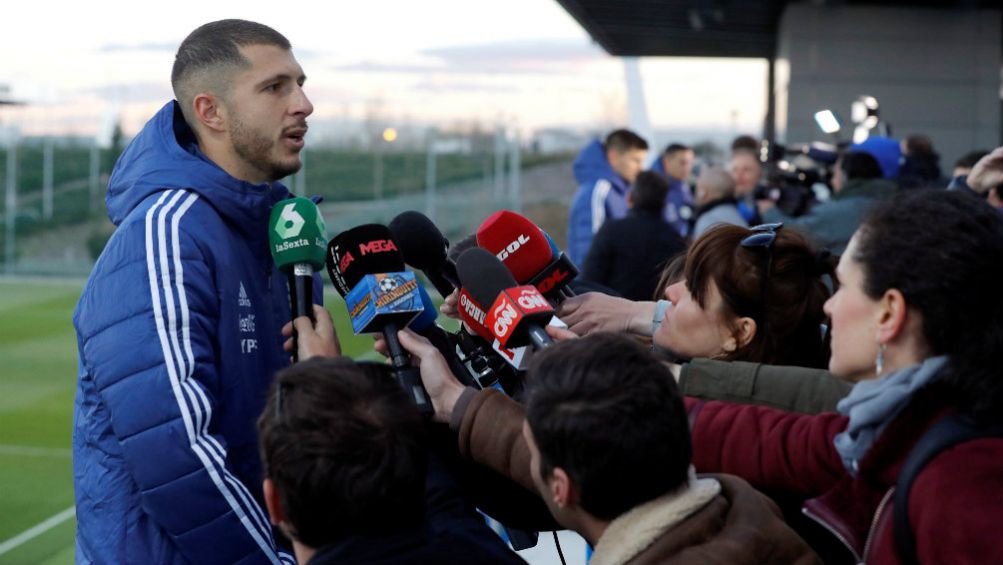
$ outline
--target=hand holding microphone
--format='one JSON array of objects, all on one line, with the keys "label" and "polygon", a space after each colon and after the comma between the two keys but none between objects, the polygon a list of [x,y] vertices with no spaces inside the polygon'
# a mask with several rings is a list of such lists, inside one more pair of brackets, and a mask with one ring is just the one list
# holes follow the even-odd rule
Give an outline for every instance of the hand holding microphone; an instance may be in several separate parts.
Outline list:
[{"label": "hand holding microphone", "polygon": [[[288,276],[292,320],[304,316],[312,322],[316,322],[313,297],[314,271],[323,268],[327,243],[325,223],[315,203],[306,198],[298,197],[277,202],[272,208],[269,223],[269,245],[272,256],[278,268]],[[293,329],[292,333],[293,345],[292,351],[294,361],[298,359],[297,332]]]},{"label": "hand holding microphone", "polygon": [[404,263],[389,228],[378,224],[367,224],[350,229],[337,235],[328,244],[327,269],[337,291],[345,298],[355,334],[381,332],[385,339],[396,377],[424,415],[432,415],[433,408],[423,388],[416,368],[411,365],[409,357],[398,341],[398,330],[404,327],[424,310],[415,275],[404,270]]}]

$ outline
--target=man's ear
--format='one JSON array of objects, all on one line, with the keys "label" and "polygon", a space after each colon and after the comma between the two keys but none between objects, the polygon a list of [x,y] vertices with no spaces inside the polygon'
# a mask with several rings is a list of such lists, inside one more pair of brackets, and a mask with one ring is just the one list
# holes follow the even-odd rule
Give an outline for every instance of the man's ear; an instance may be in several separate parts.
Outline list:
[{"label": "man's ear", "polygon": [[576,487],[565,471],[560,466],[553,469],[551,476],[548,478],[548,485],[550,489],[553,502],[558,508],[565,508],[570,505],[578,505],[579,499]]},{"label": "man's ear", "polygon": [[732,329],[731,336],[726,339],[723,346],[723,350],[728,353],[734,352],[739,348],[746,345],[752,341],[756,334],[758,328],[755,320],[750,317],[741,317],[735,323]]},{"label": "man's ear", "polygon": [[195,95],[193,102],[194,113],[198,122],[210,130],[220,132],[225,131],[226,113],[226,108],[221,104],[221,100],[216,96],[208,93],[203,92]]},{"label": "man's ear", "polygon": [[877,338],[878,344],[886,344],[896,339],[903,331],[907,322],[908,306],[903,294],[897,289],[891,288],[886,291],[880,300],[881,309],[879,314]]},{"label": "man's ear", "polygon": [[281,504],[278,492],[272,480],[266,478],[263,482],[263,490],[266,507],[273,525],[279,525],[286,520]]}]

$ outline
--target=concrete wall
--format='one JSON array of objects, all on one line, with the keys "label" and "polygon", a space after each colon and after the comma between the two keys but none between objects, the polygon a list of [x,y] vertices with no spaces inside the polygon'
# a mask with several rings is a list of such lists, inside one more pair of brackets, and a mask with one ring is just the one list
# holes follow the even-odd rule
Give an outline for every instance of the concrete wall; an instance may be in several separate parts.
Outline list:
[{"label": "concrete wall", "polygon": [[[779,25],[776,82],[778,139],[794,143],[826,138],[814,123],[813,114],[824,107],[836,111],[846,126],[850,120],[850,105],[859,95],[873,95],[879,100],[882,121],[891,123],[893,136],[900,139],[915,132],[929,135],[940,154],[943,173],[948,175],[956,158],[976,148],[990,149],[1001,145],[1000,105],[1001,93],[1001,12],[997,10],[948,10],[884,7],[791,5],[786,10]],[[848,139],[853,133],[844,129]]]}]

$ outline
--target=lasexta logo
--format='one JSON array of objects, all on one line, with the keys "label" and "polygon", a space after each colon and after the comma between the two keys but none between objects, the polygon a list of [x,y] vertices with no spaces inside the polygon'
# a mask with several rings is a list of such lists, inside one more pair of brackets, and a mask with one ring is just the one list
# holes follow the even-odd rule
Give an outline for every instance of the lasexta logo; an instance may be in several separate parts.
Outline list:
[{"label": "lasexta logo", "polygon": [[276,223],[275,230],[281,239],[285,239],[297,237],[300,233],[305,223],[304,218],[296,211],[295,202],[291,202],[283,207],[279,217],[281,221]]}]

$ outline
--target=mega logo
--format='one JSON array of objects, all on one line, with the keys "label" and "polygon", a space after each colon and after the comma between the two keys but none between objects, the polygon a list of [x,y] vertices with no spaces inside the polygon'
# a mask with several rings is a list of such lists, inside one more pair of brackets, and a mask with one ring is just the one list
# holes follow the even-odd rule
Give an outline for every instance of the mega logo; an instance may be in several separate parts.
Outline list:
[{"label": "mega logo", "polygon": [[557,268],[537,285],[538,290],[542,293],[547,293],[555,288],[559,284],[565,281],[570,276],[568,271]]},{"label": "mega logo", "polygon": [[529,239],[526,235],[520,234],[517,239],[508,244],[506,247],[496,254],[499,260],[503,261],[516,251],[523,245],[529,242]]},{"label": "mega logo", "polygon": [[460,293],[459,301],[462,309],[470,318],[476,321],[481,325],[484,325],[485,321],[486,313],[463,292]]},{"label": "mega logo", "polygon": [[535,289],[530,288],[522,290],[516,301],[520,307],[526,310],[545,309],[549,309],[550,305],[544,297]]},{"label": "mega logo", "polygon": [[398,251],[393,241],[389,239],[383,240],[376,240],[366,243],[361,243],[359,247],[361,255],[364,256],[370,253],[378,253],[390,251]]},{"label": "mega logo", "polygon": [[354,261],[354,258],[350,252],[346,252],[344,256],[342,256],[339,262],[338,267],[339,272],[345,272],[348,267],[350,263]]},{"label": "mega logo", "polygon": [[503,300],[494,310],[492,314],[495,319],[493,330],[496,337],[503,342],[513,328],[518,313],[508,300]]}]

